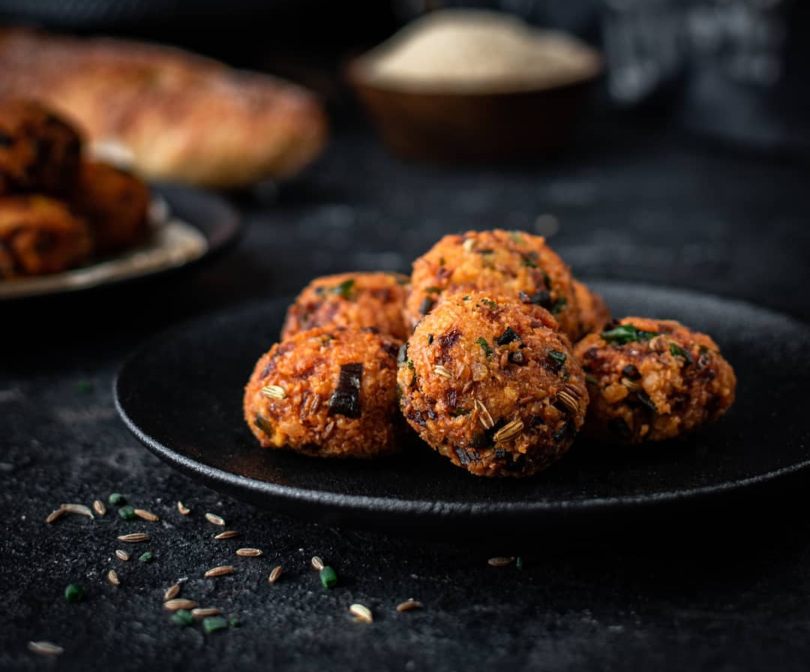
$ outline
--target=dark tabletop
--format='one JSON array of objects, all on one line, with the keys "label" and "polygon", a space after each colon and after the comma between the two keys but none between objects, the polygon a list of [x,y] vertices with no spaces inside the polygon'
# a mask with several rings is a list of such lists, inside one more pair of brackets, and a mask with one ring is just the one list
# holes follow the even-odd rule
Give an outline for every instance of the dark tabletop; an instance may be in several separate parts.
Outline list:
[{"label": "dark tabletop", "polygon": [[[804,479],[699,510],[661,512],[644,518],[528,533],[518,539],[426,539],[302,523],[219,495],[174,472],[141,447],[117,419],[111,396],[112,379],[123,357],[144,338],[181,320],[269,296],[292,294],[314,275],[353,269],[408,269],[409,261],[445,232],[498,226],[545,232],[578,274],[685,287],[746,299],[810,321],[810,193],[807,166],[705,145],[665,127],[609,120],[592,128],[568,156],[545,165],[507,169],[450,169],[403,163],[388,156],[364,130],[339,130],[327,153],[310,172],[274,193],[235,197],[249,227],[238,248],[192,276],[80,298],[0,309],[0,500],[4,514],[0,567],[0,670],[12,669],[356,669],[737,670],[806,670],[810,659],[810,523]],[[173,625],[161,606],[163,590],[184,576],[183,595],[238,617],[242,626],[213,634]],[[115,491],[162,517],[160,523],[125,522],[113,513],[93,521],[75,515],[47,526],[44,517],[61,502],[90,503]],[[152,531],[153,563],[138,563],[139,546],[128,564],[115,559],[116,534]],[[308,563],[316,553],[336,569],[341,583],[326,592]],[[25,648],[29,640],[51,640],[66,650],[56,662],[36,657]],[[240,539],[214,542],[215,527],[202,518],[205,511],[221,514]],[[355,601],[369,606],[376,616],[372,625],[354,623],[346,608]],[[69,605],[61,595],[70,581],[85,586],[85,602]],[[238,567],[233,576],[204,580],[204,569],[229,562]],[[524,566],[489,567],[488,557],[520,555]],[[422,601],[425,609],[399,615],[393,607],[410,596]],[[235,558],[239,545],[264,548],[263,558]],[[278,563],[286,570],[278,583],[269,586],[266,575]],[[110,567],[119,571],[119,588],[104,581]],[[176,513],[178,498],[193,510],[187,518]]]}]

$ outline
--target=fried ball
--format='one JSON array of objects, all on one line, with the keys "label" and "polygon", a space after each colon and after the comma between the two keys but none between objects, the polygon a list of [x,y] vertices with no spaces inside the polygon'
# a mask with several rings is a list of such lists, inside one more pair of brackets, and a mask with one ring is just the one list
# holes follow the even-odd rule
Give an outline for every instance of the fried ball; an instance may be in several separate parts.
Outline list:
[{"label": "fried ball", "polygon": [[419,324],[400,353],[397,381],[401,392],[400,407],[406,419],[424,441],[455,464],[478,476],[529,476],[544,469],[567,451],[584,420],[588,397],[582,369],[573,356],[568,338],[560,331],[557,323],[545,309],[502,296],[496,299],[483,292],[447,295]]},{"label": "fried ball", "polygon": [[81,140],[76,130],[65,121],[37,103],[18,100],[5,100],[0,103],[0,196],[23,192],[38,192],[60,195],[66,194],[74,187],[78,173],[81,148]]},{"label": "fried ball", "polygon": [[691,330],[675,321],[628,317],[607,325],[604,332],[589,335],[576,345],[575,352],[586,373],[591,401],[586,422],[587,433],[592,436],[630,443],[669,439],[683,434],[724,414],[734,401],[736,381],[733,369],[720,353],[717,345],[709,336]]},{"label": "fried ball", "polygon": [[80,264],[88,258],[92,249],[91,237],[85,221],[71,213],[64,203],[42,196],[17,196],[13,197],[0,197],[0,277],[29,276],[60,272]]},{"label": "fried ball", "polygon": [[369,458],[396,452],[395,429],[397,417],[396,360],[399,342],[369,331],[340,328],[316,328],[297,334],[273,346],[258,362],[245,390],[244,417],[251,430],[264,448],[286,448],[312,456]]},{"label": "fried ball", "polygon": [[590,333],[600,330],[611,318],[611,314],[606,304],[600,295],[591,291],[589,287],[584,283],[574,280],[573,284],[579,316],[579,340]]},{"label": "fried ball", "polygon": [[546,243],[543,237],[520,232],[493,230],[445,236],[425,254],[414,262],[409,294],[406,300],[406,319],[412,327],[434,306],[441,295],[449,289],[465,291],[474,289],[488,292],[495,298],[502,296],[518,298],[524,302],[538,305],[549,310],[569,337],[576,338],[579,332],[579,323],[572,277],[569,269],[561,259]]},{"label": "fried ball", "polygon": [[107,254],[131,247],[142,241],[149,234],[148,213],[150,201],[149,189],[140,179],[122,170],[103,163],[87,161],[82,163],[74,199],[75,208],[87,218],[93,234],[96,252],[101,255]]},{"label": "fried ball", "polygon": [[321,326],[340,326],[354,328],[373,328],[381,333],[404,341],[409,332],[404,324],[403,311],[407,277],[399,274],[381,273],[351,273],[326,276],[315,279],[302,291],[288,310],[282,333],[282,339],[304,330]]}]

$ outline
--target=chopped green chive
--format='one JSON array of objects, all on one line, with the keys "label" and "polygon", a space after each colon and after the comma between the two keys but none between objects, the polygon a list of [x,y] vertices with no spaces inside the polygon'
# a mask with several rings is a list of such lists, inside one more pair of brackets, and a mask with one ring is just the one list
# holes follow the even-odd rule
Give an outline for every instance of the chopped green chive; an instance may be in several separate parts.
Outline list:
[{"label": "chopped green chive", "polygon": [[202,626],[206,634],[210,634],[220,630],[227,629],[228,627],[228,621],[223,617],[217,616],[215,617],[208,617],[203,619]]},{"label": "chopped green chive", "polygon": [[351,299],[355,283],[355,279],[347,279],[341,283],[333,289],[333,293],[345,299]]},{"label": "chopped green chive", "polygon": [[458,417],[470,414],[470,409],[459,407],[455,408],[451,409],[450,413],[451,417]]},{"label": "chopped green chive", "polygon": [[566,354],[560,351],[554,350],[550,350],[548,353],[548,357],[560,367],[564,365],[567,359]]},{"label": "chopped green chive", "polygon": [[171,621],[175,624],[181,626],[189,626],[193,624],[194,620],[192,615],[189,610],[182,609],[175,612],[171,617]]},{"label": "chopped green chive", "polygon": [[519,335],[511,327],[507,327],[504,331],[496,340],[496,344],[499,346],[504,346],[516,340],[520,340]]},{"label": "chopped green chive", "polygon": [[636,341],[648,341],[657,336],[657,332],[651,332],[640,330],[632,325],[629,324],[625,325],[619,325],[609,330],[601,332],[601,337],[609,343],[621,345]]},{"label": "chopped green chive", "polygon": [[324,588],[331,589],[337,585],[338,579],[336,572],[331,566],[324,566],[319,573],[320,580]]},{"label": "chopped green chive", "polygon": [[486,339],[480,336],[476,341],[476,342],[482,349],[487,359],[489,359],[493,353],[492,349],[489,345]]},{"label": "chopped green chive", "polygon": [[494,300],[487,298],[483,298],[482,300],[481,298],[481,303],[493,310],[497,309],[498,305]]},{"label": "chopped green chive", "polygon": [[126,504],[126,498],[123,494],[119,493],[111,493],[108,498],[108,503],[113,506],[120,506]]},{"label": "chopped green chive", "polygon": [[682,357],[687,363],[691,364],[693,361],[692,357],[689,352],[678,345],[674,343],[670,343],[669,348],[670,352],[673,357]]},{"label": "chopped green chive", "polygon": [[538,264],[536,263],[537,255],[536,251],[521,255],[522,261],[524,266],[530,268],[538,268]]},{"label": "chopped green chive", "polygon": [[146,563],[151,563],[154,559],[154,555],[151,551],[147,551],[142,554],[138,557],[139,562]]},{"label": "chopped green chive", "polygon": [[85,594],[84,589],[79,584],[71,583],[65,588],[64,595],[67,602],[72,603],[77,603],[83,601]]},{"label": "chopped green chive", "polygon": [[138,516],[136,516],[134,507],[130,505],[126,505],[121,507],[118,511],[120,517],[125,520],[133,520]]}]

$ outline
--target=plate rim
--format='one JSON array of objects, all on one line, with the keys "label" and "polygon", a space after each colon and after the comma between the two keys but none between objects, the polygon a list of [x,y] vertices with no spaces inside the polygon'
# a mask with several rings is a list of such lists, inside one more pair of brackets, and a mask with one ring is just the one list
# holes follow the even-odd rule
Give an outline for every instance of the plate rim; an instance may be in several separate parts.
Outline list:
[{"label": "plate rim", "polygon": [[190,195],[194,198],[203,198],[215,203],[223,212],[225,220],[215,236],[201,227],[198,222],[183,218],[184,222],[195,229],[206,240],[206,248],[202,254],[181,264],[157,268],[130,276],[114,278],[88,285],[62,287],[55,291],[40,292],[0,297],[0,305],[14,305],[26,302],[44,301],[71,296],[77,296],[130,284],[144,282],[192,269],[214,260],[236,244],[244,234],[245,228],[244,217],[227,199],[214,192],[183,184],[157,181],[149,183],[149,187],[159,196],[166,200],[170,206],[176,198]]},{"label": "plate rim", "polygon": [[[268,497],[278,504],[303,503],[314,507],[322,506],[341,513],[385,514],[424,518],[482,518],[515,515],[540,516],[546,514],[600,512],[630,508],[650,507],[700,499],[736,492],[800,472],[810,467],[810,458],[776,469],[744,478],[695,487],[685,490],[668,490],[652,494],[628,495],[561,501],[479,502],[473,503],[419,499],[409,500],[393,497],[346,494],[288,486],[247,477],[199,462],[167,446],[143,432],[129,416],[122,404],[120,387],[123,376],[134,360],[157,344],[167,341],[201,323],[230,318],[275,304],[288,305],[288,297],[274,297],[268,300],[255,300],[179,323],[149,338],[127,355],[120,365],[113,382],[113,397],[116,410],[126,427],[147,449],[165,462],[181,471],[234,492],[248,491],[252,494]],[[788,314],[741,299],[681,287],[644,283],[655,289],[674,291],[698,298],[716,300],[765,313],[770,317],[788,321],[794,324],[805,325],[804,321]],[[616,287],[639,288],[639,282],[585,277],[586,281]]]}]

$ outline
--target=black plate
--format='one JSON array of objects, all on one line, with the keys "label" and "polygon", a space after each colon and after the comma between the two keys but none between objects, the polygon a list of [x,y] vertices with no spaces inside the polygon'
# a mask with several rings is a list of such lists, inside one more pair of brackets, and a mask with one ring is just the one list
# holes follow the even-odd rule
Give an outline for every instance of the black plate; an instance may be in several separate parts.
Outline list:
[{"label": "black plate", "polygon": [[237,211],[220,196],[188,186],[164,183],[150,185],[153,192],[166,201],[170,217],[178,219],[192,226],[202,234],[206,242],[206,248],[202,255],[180,265],[170,266],[142,272],[126,277],[109,279],[93,284],[74,287],[61,287],[53,291],[33,293],[29,295],[9,296],[0,298],[2,304],[16,304],[40,300],[47,300],[65,295],[78,295],[122,285],[129,285],[185,271],[211,260],[237,241],[242,229],[241,219]]},{"label": "black plate", "polygon": [[810,379],[807,327],[791,318],[744,303],[678,290],[603,281],[595,284],[618,316],[635,314],[674,318],[713,335],[735,368],[739,379],[737,403],[723,420],[682,440],[627,449],[579,440],[563,460],[536,478],[521,481],[479,479],[466,474],[416,441],[407,455],[366,463],[320,460],[259,448],[242,421],[242,390],[256,360],[277,337],[287,301],[276,301],[197,321],[151,341],[125,363],[115,384],[116,404],[125,423],[148,448],[172,465],[212,486],[262,505],[327,522],[427,528],[475,525],[493,530],[647,506],[682,501],[735,490],[802,469],[810,464],[810,434],[807,413],[800,403]]}]

